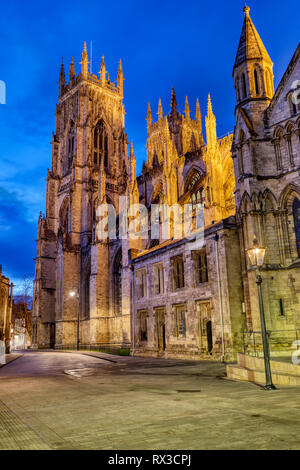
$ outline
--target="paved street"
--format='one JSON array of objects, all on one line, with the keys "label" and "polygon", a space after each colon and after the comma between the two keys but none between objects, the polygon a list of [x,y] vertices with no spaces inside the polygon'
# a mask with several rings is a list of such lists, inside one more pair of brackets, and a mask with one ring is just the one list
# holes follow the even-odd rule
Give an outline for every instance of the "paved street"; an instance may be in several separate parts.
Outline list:
[{"label": "paved street", "polygon": [[252,384],[235,382],[224,379],[225,367],[220,363],[178,361],[111,356],[100,353],[83,354],[58,352],[25,352],[23,356],[0,369],[0,449],[189,449],[299,449],[300,415],[299,388],[294,387],[268,392]]}]

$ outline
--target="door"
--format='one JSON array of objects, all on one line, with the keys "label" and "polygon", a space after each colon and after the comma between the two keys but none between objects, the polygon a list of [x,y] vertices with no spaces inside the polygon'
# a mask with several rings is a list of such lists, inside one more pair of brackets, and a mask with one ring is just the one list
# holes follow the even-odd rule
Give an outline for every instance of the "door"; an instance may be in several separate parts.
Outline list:
[{"label": "door", "polygon": [[213,347],[213,337],[211,315],[211,305],[210,301],[198,301],[197,304],[198,319],[199,325],[199,348],[202,353],[207,354],[211,354]]},{"label": "door", "polygon": [[206,326],[207,343],[207,347],[208,353],[212,353],[211,352],[213,348],[213,344],[212,329],[212,323],[211,321],[207,321]]}]

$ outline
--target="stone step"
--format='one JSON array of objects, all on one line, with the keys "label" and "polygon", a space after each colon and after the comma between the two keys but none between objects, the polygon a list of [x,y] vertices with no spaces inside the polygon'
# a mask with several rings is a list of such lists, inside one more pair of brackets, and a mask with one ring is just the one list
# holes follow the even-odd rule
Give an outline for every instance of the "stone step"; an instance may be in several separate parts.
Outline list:
[{"label": "stone step", "polygon": [[[227,365],[227,378],[238,380],[251,382],[263,385],[265,384],[265,374],[264,370],[253,370],[243,367],[236,365]],[[286,373],[276,372],[272,372],[272,380],[274,385],[283,386],[300,386],[300,376]]]},{"label": "stone step", "polygon": [[[272,373],[278,372],[281,373],[294,375],[300,377],[300,365],[293,364],[291,358],[290,354],[290,359],[288,358],[285,360],[279,361],[281,360],[271,360],[270,363]],[[264,370],[264,358],[259,358],[252,356],[246,355],[242,353],[238,353],[237,358],[237,362],[238,366],[253,370]]]}]

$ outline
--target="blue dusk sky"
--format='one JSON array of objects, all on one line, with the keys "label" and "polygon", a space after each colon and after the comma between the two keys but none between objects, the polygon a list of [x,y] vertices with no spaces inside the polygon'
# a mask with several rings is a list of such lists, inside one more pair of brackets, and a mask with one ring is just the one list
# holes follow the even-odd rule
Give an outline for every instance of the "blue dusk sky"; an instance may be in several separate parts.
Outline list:
[{"label": "blue dusk sky", "polygon": [[[126,114],[125,128],[129,139],[133,139],[139,173],[146,155],[146,113],[148,100],[151,105],[153,116],[156,117],[158,100],[160,96],[165,114],[169,112],[171,86],[175,87],[179,110],[183,110],[186,94],[193,115],[197,96],[199,98],[202,114],[206,114],[207,96],[210,92],[217,121],[218,137],[233,130],[235,98],[232,79],[232,70],[243,22],[243,1],[151,1],[76,1],[14,1],[1,3],[1,18],[0,79],[6,83],[6,105],[0,104],[0,260],[5,274],[18,286],[24,275],[34,277],[35,242],[39,212],[45,210],[46,173],[51,163],[51,136],[55,126],[55,109],[58,91],[57,82],[62,55],[67,73],[73,55],[77,74],[84,40],[93,43],[93,73],[98,73],[102,54],[112,81],[116,78],[118,62],[122,58],[124,77],[124,99]],[[249,1],[251,17],[274,63],[275,86],[277,86],[299,42],[299,3],[295,0],[284,2],[262,0],[258,2]]]}]

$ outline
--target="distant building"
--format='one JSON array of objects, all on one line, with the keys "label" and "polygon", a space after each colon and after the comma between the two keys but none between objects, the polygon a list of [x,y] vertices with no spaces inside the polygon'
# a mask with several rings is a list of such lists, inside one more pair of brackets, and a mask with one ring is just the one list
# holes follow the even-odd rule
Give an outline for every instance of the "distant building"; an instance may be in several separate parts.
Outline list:
[{"label": "distant building", "polygon": [[[263,285],[268,329],[289,331],[299,327],[300,275],[300,141],[300,105],[294,102],[295,82],[300,76],[299,46],[278,88],[274,95],[272,63],[245,7],[245,18],[233,72],[236,95],[236,126],[233,134],[217,139],[216,121],[209,96],[205,121],[206,144],[203,137],[200,107],[197,100],[195,118],[191,119],[189,103],[186,98],[184,114],[178,112],[175,91],[172,90],[170,112],[165,116],[159,99],[157,122],[153,121],[149,104],[147,115],[147,161],[140,176],[136,178],[136,162],[132,144],[127,158],[127,138],[124,125],[123,84],[123,70],[120,62],[116,85],[111,82],[102,57],[100,77],[89,74],[86,45],[82,54],[81,73],[76,76],[72,59],[67,85],[62,64],[59,81],[59,101],[56,111],[56,130],[52,140],[52,165],[47,177],[47,193],[46,214],[39,219],[33,306],[33,343],[39,347],[75,347],[77,340],[79,317],[79,339],[81,346],[108,347],[130,347],[133,354],[170,357],[212,357],[229,359],[244,346],[245,337],[255,329],[260,329],[258,302],[254,272],[250,269],[245,250],[251,247],[254,233],[267,249],[266,263],[262,270],[265,281]],[[151,205],[204,204],[204,245],[195,249],[188,238],[164,237],[161,229],[154,240],[97,240],[96,233],[98,203],[111,203],[120,217],[119,196],[126,196],[129,207],[141,202],[150,213]],[[70,297],[71,290],[78,294]]]},{"label": "distant building", "polygon": [[9,279],[2,274],[2,265],[0,265],[0,341],[4,341],[5,345],[6,352],[9,353],[10,351],[11,329],[11,318],[12,302],[13,284],[9,282]]},{"label": "distant building", "polygon": [[12,307],[11,324],[12,349],[26,349],[30,347],[32,343],[32,310],[30,307],[30,299],[25,300],[23,296],[16,296],[18,299],[14,298]]}]

